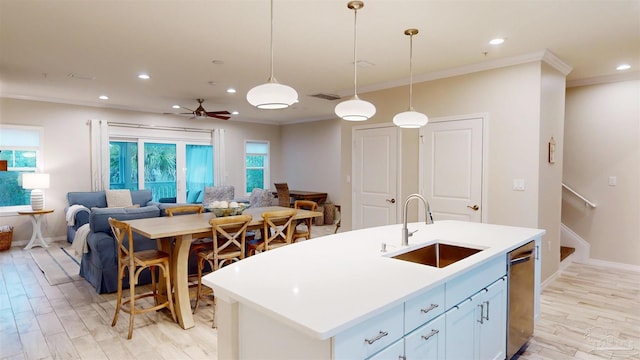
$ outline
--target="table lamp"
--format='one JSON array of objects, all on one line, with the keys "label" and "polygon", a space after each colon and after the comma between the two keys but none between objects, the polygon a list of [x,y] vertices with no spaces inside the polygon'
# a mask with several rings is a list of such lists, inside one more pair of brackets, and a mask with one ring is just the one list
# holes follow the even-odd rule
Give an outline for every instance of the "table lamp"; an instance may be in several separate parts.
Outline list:
[{"label": "table lamp", "polygon": [[32,210],[34,211],[43,210],[44,208],[44,194],[43,189],[49,188],[49,174],[39,173],[24,173],[22,176],[22,187],[25,189],[32,189],[30,198]]}]

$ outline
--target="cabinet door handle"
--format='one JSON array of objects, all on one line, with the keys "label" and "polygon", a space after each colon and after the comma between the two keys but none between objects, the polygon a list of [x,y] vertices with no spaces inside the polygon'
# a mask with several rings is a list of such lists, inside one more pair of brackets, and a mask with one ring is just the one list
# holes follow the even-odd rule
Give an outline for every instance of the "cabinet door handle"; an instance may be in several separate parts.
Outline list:
[{"label": "cabinet door handle", "polygon": [[476,321],[478,321],[481,324],[485,323],[484,322],[484,315],[483,317],[484,311],[484,302],[483,304],[479,304],[476,306],[480,307],[480,319]]},{"label": "cabinet door handle", "polygon": [[432,329],[430,333],[426,335],[422,335],[421,338],[426,341],[428,341],[430,338],[439,333],[439,330],[433,329]]},{"label": "cabinet door handle", "polygon": [[438,304],[433,304],[432,302],[428,308],[422,309],[420,311],[425,314],[433,310],[439,306]]},{"label": "cabinet door handle", "polygon": [[486,307],[486,315],[485,320],[489,321],[489,301],[485,301]]},{"label": "cabinet door handle", "polygon": [[384,337],[388,335],[388,332],[383,331],[381,330],[377,336],[371,339],[365,339],[365,342],[370,345]]}]

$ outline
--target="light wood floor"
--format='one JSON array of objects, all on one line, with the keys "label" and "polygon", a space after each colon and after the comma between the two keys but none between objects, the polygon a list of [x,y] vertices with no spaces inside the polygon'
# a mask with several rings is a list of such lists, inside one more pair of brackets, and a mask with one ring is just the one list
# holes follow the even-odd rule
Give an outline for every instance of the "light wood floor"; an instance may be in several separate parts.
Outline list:
[{"label": "light wood floor", "polygon": [[[115,298],[114,294],[100,295],[84,280],[54,286],[50,286],[31,258],[30,252],[15,247],[8,251],[0,252],[0,359],[216,359],[217,331],[211,328],[213,313],[211,306],[201,307],[195,316],[196,327],[184,331],[163,312],[136,316],[133,340],[126,340],[128,314],[122,314],[117,326],[113,329],[110,325],[114,310]],[[534,337],[521,359],[608,359],[620,355],[640,360],[640,273],[576,264],[572,264],[542,293],[542,320],[537,324]],[[609,334],[609,343],[595,344],[593,338],[600,338],[604,331]],[[619,350],[611,355],[610,345],[618,345]],[[593,336],[591,341],[585,337],[590,329]],[[316,231],[326,231],[328,227],[320,227]]]}]

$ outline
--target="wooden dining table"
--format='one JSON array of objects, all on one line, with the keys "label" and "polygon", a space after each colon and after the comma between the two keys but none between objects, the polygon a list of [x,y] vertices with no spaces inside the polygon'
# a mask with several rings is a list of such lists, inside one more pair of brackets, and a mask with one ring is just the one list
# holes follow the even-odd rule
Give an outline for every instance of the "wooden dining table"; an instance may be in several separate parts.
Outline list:
[{"label": "wooden dining table", "polygon": [[[318,205],[322,205],[326,200],[328,195],[326,192],[322,192],[302,190],[289,190],[289,196],[295,200],[308,200],[315,201]],[[277,192],[271,192],[277,199]]]},{"label": "wooden dining table", "polygon": [[[160,249],[170,254],[171,262],[170,276],[173,287],[176,313],[179,325],[185,330],[195,326],[191,308],[188,283],[188,262],[190,246],[193,239],[213,236],[209,220],[216,216],[211,211],[200,214],[193,214],[170,217],[160,217],[130,220],[124,221],[131,226],[132,231],[153,240],[157,240]],[[261,215],[265,212],[290,209],[285,207],[275,206],[266,207],[248,208],[244,210],[243,214],[252,215],[252,220],[247,227],[251,230],[258,230],[262,228],[264,222]],[[323,216],[321,212],[298,209],[294,219],[303,219]],[[175,243],[172,247],[172,239],[175,239]]]}]

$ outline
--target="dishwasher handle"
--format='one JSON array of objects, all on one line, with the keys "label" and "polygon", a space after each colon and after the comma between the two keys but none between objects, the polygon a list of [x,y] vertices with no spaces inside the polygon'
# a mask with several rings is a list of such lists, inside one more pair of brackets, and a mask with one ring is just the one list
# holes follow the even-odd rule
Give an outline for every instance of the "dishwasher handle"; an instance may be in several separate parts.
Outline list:
[{"label": "dishwasher handle", "polygon": [[523,263],[531,260],[532,259],[533,251],[529,251],[522,256],[510,260],[510,266],[511,266]]}]

